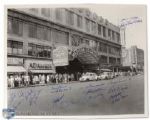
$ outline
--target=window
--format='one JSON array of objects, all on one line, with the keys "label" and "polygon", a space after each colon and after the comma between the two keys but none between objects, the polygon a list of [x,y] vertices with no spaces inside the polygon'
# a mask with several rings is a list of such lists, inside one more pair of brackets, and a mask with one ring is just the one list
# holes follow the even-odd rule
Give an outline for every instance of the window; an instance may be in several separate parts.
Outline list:
[{"label": "window", "polygon": [[10,40],[8,40],[7,47],[7,52],[10,54],[23,54],[23,42],[14,41]]},{"label": "window", "polygon": [[103,37],[106,37],[106,29],[103,25]]},{"label": "window", "polygon": [[111,31],[112,30],[108,29],[108,37],[111,37]]},{"label": "window", "polygon": [[91,27],[92,25],[91,30],[94,35],[95,33],[96,35],[96,23],[95,22],[91,22]]},{"label": "window", "polygon": [[82,28],[82,17],[78,15],[77,16],[77,27]]},{"label": "window", "polygon": [[33,38],[37,38],[37,25],[35,24],[29,24],[29,37]]},{"label": "window", "polygon": [[100,51],[106,53],[107,53],[107,45],[103,43],[101,43],[100,46]]},{"label": "window", "polygon": [[69,37],[68,33],[57,30],[52,30],[52,38],[56,44],[57,43],[68,45],[69,41]]},{"label": "window", "polygon": [[72,43],[71,41],[72,45],[73,46],[78,46],[83,43],[83,40],[80,36],[74,35],[72,37]]},{"label": "window", "polygon": [[89,45],[90,44],[89,41],[90,40],[84,39],[83,42],[83,44]]},{"label": "window", "polygon": [[34,13],[38,13],[38,8],[30,8],[29,10],[33,12]]},{"label": "window", "polygon": [[121,34],[117,33],[117,41],[119,44],[120,40],[120,35]]},{"label": "window", "polygon": [[28,54],[29,56],[42,57],[47,58],[51,58],[51,47],[47,46],[38,45],[30,43],[28,45]]},{"label": "window", "polygon": [[116,58],[110,57],[109,59],[109,63],[114,64],[116,63]]},{"label": "window", "polygon": [[49,39],[48,35],[49,31],[46,27],[42,26],[38,26],[37,29],[37,37],[38,39],[47,40]]},{"label": "window", "polygon": [[100,36],[102,32],[101,29],[102,26],[100,25],[98,25],[98,33]]},{"label": "window", "polygon": [[112,39],[114,40],[115,39],[114,32],[113,30],[112,32]]},{"label": "window", "polygon": [[16,19],[8,19],[8,33],[13,34],[20,36],[22,36],[23,32],[23,22],[20,21]]},{"label": "window", "polygon": [[61,14],[62,9],[60,8],[56,8],[56,12],[55,10],[56,14],[56,19],[60,21],[61,19],[62,21],[62,12]]},{"label": "window", "polygon": [[70,25],[74,25],[74,16],[73,12],[66,10],[66,23],[68,23]]},{"label": "window", "polygon": [[86,26],[85,24],[86,27],[86,31],[89,32],[90,32],[90,20],[89,19],[85,19]]},{"label": "window", "polygon": [[41,11],[42,15],[46,17],[50,17],[50,9],[48,8],[42,8]]},{"label": "window", "polygon": [[107,63],[107,57],[102,55],[100,61],[101,59],[101,63]]}]

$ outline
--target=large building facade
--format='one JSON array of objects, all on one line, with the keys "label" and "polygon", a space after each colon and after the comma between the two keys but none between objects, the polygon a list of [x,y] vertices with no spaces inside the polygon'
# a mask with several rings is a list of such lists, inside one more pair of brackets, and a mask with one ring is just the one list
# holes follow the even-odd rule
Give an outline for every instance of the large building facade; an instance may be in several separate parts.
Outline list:
[{"label": "large building facade", "polygon": [[[8,9],[7,34],[8,32],[7,41],[7,53],[8,59],[7,61],[9,72],[13,72],[13,69],[25,71],[23,69],[29,72],[36,73],[54,73],[61,70],[76,71],[81,70],[103,68],[121,66],[121,53],[120,32],[120,28],[112,24],[107,20],[100,17],[93,13],[89,9],[75,8],[27,8],[25,9]],[[65,46],[68,50],[68,65],[64,68],[57,66],[53,65],[53,50],[61,46]],[[20,68],[15,67],[20,65]]]},{"label": "large building facade", "polygon": [[123,54],[122,58],[123,56],[122,61],[122,65],[125,66],[132,66],[136,68],[136,69],[143,70],[144,68],[144,51],[141,49],[137,48],[137,46],[131,46],[131,47],[127,49],[125,48],[124,47],[123,52],[122,56]]}]

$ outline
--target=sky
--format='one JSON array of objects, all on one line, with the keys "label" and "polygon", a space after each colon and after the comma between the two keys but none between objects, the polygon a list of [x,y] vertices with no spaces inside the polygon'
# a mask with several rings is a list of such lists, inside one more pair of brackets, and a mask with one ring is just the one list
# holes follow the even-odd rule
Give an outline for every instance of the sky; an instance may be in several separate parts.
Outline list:
[{"label": "sky", "polygon": [[133,45],[137,45],[137,47],[142,49],[145,50],[146,50],[147,34],[146,29],[147,27],[146,22],[146,6],[142,5],[86,5],[91,11],[97,13],[98,16],[102,16],[104,18],[108,19],[108,21],[116,25],[118,25],[120,24],[122,19],[132,18],[133,17],[137,17],[141,19],[142,21],[143,22],[138,22],[127,26],[126,29],[126,33],[125,31],[126,37],[125,35],[126,41],[126,47],[128,48]]}]

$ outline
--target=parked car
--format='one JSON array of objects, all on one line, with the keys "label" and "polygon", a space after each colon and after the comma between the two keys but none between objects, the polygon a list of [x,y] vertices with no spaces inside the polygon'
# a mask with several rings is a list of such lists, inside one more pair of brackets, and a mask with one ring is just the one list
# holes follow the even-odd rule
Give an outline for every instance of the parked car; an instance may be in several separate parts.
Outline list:
[{"label": "parked car", "polygon": [[105,72],[101,73],[98,77],[99,80],[110,79],[111,77],[111,73],[109,72]]},{"label": "parked car", "polygon": [[112,72],[110,72],[109,78],[112,79],[116,77],[116,74]]},{"label": "parked car", "polygon": [[88,72],[86,74],[82,75],[79,79],[79,81],[88,81],[97,80],[97,74],[96,73]]},{"label": "parked car", "polygon": [[119,76],[119,73],[117,72],[115,72],[115,77]]}]

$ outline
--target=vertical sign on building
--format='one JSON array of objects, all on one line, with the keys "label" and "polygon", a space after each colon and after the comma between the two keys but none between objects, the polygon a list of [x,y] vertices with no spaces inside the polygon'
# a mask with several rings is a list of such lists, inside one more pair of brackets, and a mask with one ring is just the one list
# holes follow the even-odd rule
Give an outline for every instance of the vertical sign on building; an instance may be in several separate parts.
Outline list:
[{"label": "vertical sign on building", "polygon": [[53,50],[53,64],[56,66],[65,66],[69,64],[68,61],[68,48],[65,46],[57,46],[56,49]]}]

